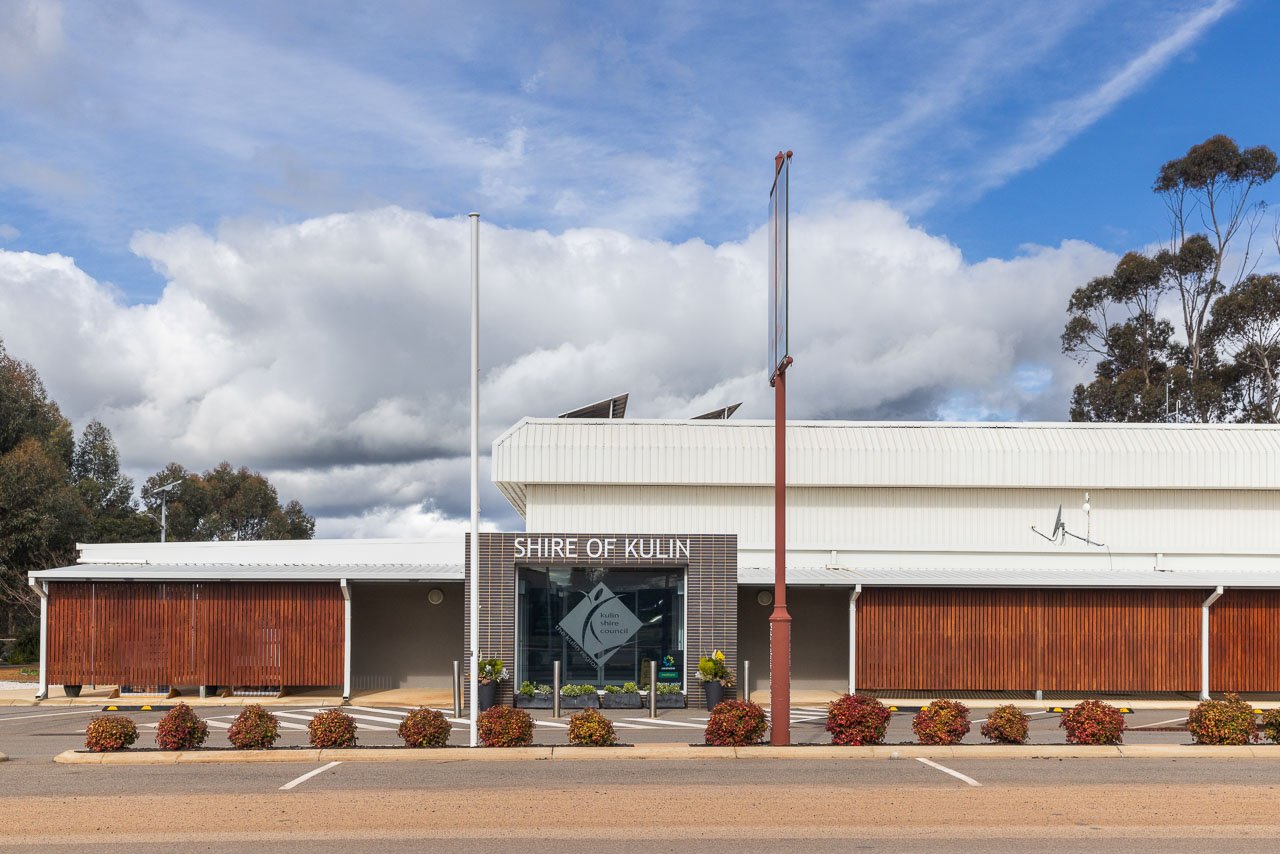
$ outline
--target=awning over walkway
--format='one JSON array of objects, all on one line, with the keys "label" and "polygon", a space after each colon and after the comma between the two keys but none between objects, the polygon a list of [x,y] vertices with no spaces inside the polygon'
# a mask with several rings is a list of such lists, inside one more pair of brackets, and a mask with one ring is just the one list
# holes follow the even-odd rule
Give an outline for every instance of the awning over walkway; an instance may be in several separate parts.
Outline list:
[{"label": "awning over walkway", "polygon": [[209,564],[87,563],[32,572],[30,578],[43,581],[241,581],[338,581],[345,578],[349,582],[404,581],[463,581],[464,567],[460,564],[408,564],[398,565],[376,564],[300,565],[260,564]]},{"label": "awning over walkway", "polygon": [[[1142,588],[1175,589],[1228,587],[1233,588],[1280,588],[1280,572],[1230,572],[1170,570],[1091,570],[1031,569],[1025,570],[954,568],[856,568],[836,566],[801,566],[787,568],[787,583],[798,586],[847,586],[913,587],[1064,588],[1073,587],[1096,588]],[[774,569],[770,567],[740,567],[738,571],[738,585],[743,586],[771,586],[774,582]]]}]

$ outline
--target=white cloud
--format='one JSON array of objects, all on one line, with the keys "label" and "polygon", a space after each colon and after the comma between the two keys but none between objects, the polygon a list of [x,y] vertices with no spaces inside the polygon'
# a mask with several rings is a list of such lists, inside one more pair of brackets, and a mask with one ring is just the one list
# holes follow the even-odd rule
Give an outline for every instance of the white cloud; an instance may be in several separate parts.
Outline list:
[{"label": "white cloud", "polygon": [[1093,89],[1051,105],[1045,112],[1032,118],[1012,145],[1003,148],[983,169],[977,170],[977,183],[971,189],[976,194],[1003,184],[1013,176],[1032,168],[1059,150],[1150,81],[1172,61],[1237,5],[1237,0],[1215,0],[1188,16],[1170,32],[1149,45],[1140,53]]},{"label": "white cloud", "polygon": [[0,7],[0,80],[7,79],[13,81],[26,78],[41,70],[62,51],[64,41],[62,4],[53,0],[11,0]]},{"label": "white cloud", "polygon": [[[392,207],[280,225],[229,221],[214,235],[193,228],[137,235],[132,244],[168,281],[156,302],[131,306],[64,256],[0,251],[0,333],[12,354],[35,363],[59,403],[77,423],[98,416],[113,430],[129,468],[142,475],[172,460],[200,469],[224,459],[268,472],[285,498],[296,497],[321,515],[320,531],[330,534],[410,533],[446,526],[467,512],[468,230],[465,218],[441,219]],[[1081,242],[1032,249],[1017,258],[968,263],[950,242],[920,230],[886,204],[863,201],[792,219],[792,414],[796,417],[930,418],[963,411],[1007,417],[1063,417],[1077,370],[1057,352],[1067,296],[1074,287],[1113,266],[1114,257]],[[483,443],[525,415],[549,415],[623,391],[632,392],[632,416],[687,416],[742,400],[741,417],[767,417],[772,397],[764,375],[765,241],[761,230],[740,242],[675,244],[598,228],[554,233],[484,226],[482,230]],[[513,516],[490,485],[485,488],[486,517],[511,525]]]}]

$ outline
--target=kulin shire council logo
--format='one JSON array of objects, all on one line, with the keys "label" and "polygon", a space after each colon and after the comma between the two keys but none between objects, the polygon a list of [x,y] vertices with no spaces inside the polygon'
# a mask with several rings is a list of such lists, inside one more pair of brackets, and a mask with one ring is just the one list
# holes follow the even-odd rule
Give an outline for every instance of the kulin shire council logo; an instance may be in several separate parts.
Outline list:
[{"label": "kulin shire council logo", "polygon": [[633,637],[643,624],[626,605],[601,582],[584,597],[565,617],[556,628],[583,654],[594,662],[597,666],[602,665]]}]

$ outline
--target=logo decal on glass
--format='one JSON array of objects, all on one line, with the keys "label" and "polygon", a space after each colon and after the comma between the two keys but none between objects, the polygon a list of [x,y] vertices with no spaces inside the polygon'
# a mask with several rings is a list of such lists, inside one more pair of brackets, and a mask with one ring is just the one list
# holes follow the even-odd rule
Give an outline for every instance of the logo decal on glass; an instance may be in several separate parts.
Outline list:
[{"label": "logo decal on glass", "polygon": [[643,624],[603,583],[599,583],[585,598],[566,615],[557,628],[576,648],[597,665],[602,665],[630,640]]}]

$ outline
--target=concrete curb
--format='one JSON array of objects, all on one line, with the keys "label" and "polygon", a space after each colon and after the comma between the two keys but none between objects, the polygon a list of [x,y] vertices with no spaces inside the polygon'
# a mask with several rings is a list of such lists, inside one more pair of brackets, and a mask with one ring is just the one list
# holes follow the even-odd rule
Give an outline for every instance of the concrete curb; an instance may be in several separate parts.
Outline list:
[{"label": "concrete curb", "polygon": [[147,765],[315,762],[333,761],[354,762],[422,761],[431,762],[482,761],[722,760],[741,759],[768,760],[883,760],[925,758],[939,760],[992,759],[1077,759],[1094,758],[1179,759],[1280,759],[1280,745],[1222,746],[1188,745],[962,745],[958,746],[880,745],[862,747],[800,746],[705,747],[680,743],[606,748],[561,746],[528,748],[417,750],[401,748],[301,749],[250,751],[217,750],[96,753],[68,750],[54,757],[55,763],[83,765]]}]

